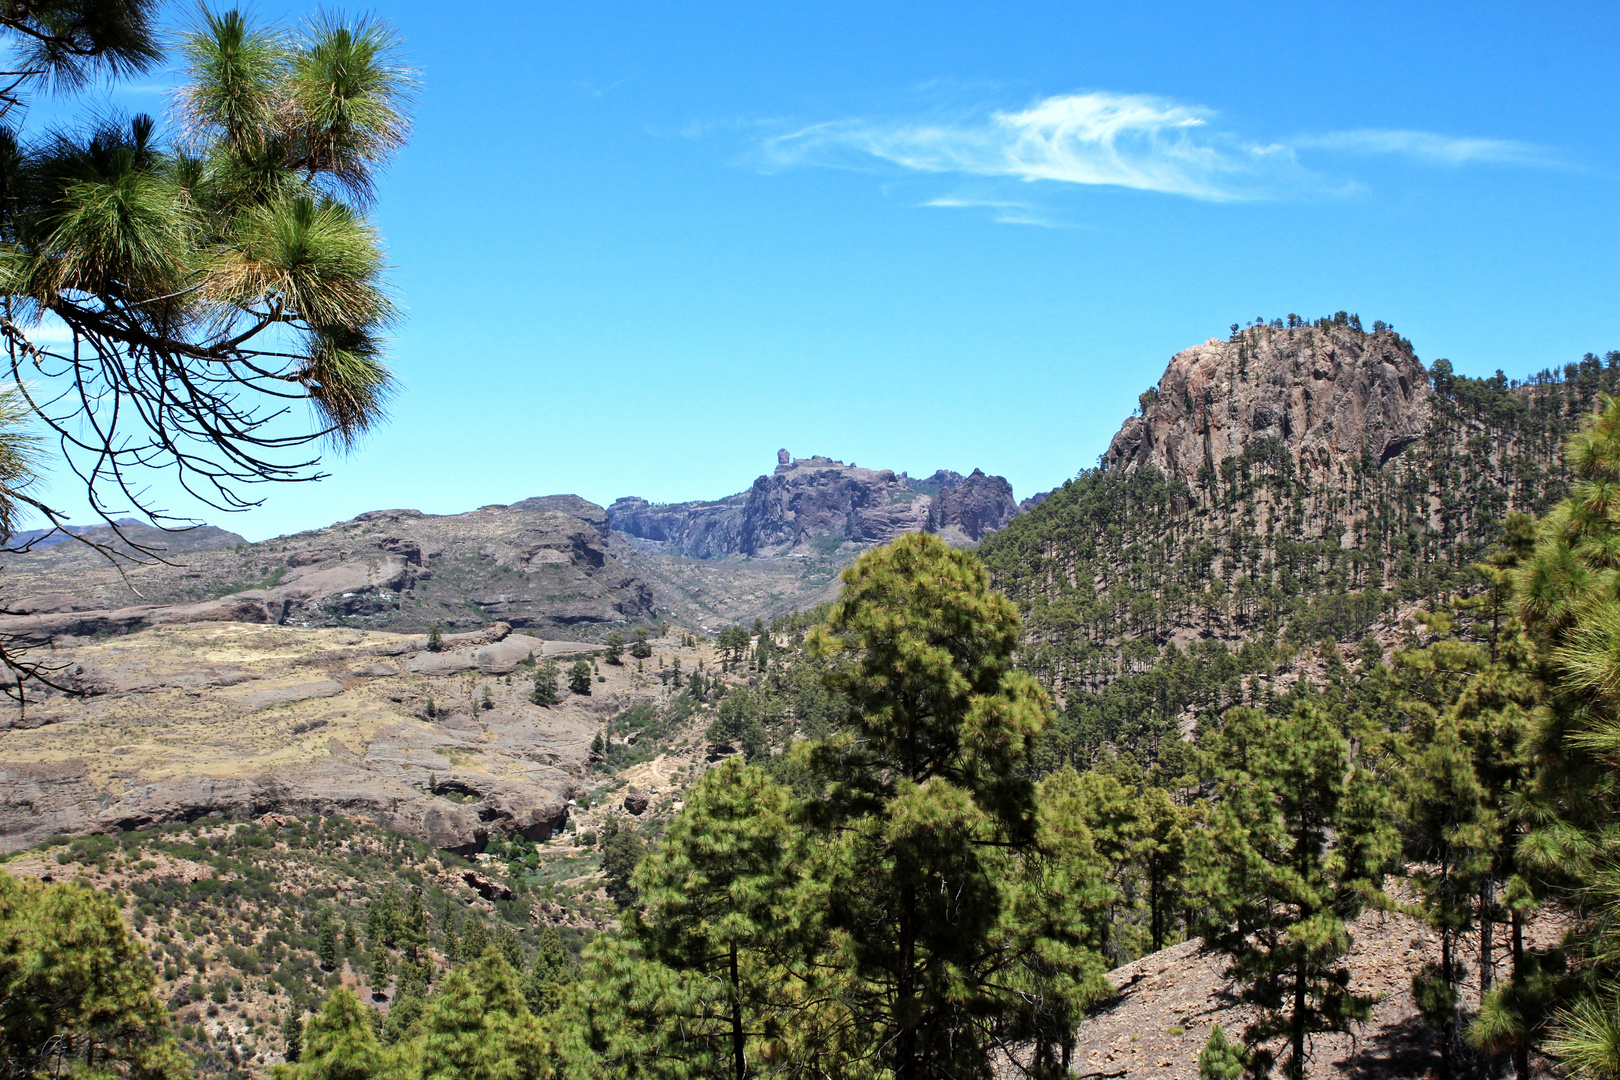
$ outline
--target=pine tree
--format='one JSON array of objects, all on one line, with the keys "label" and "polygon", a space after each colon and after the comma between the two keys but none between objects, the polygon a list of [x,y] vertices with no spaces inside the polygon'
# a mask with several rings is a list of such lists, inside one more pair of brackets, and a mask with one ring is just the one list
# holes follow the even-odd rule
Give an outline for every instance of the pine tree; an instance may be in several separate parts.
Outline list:
[{"label": "pine tree", "polygon": [[574,663],[569,670],[568,681],[569,690],[576,695],[588,696],[591,694],[593,673],[590,663],[582,659]]},{"label": "pine tree", "polygon": [[522,991],[530,1009],[536,1016],[543,1016],[556,1010],[562,1002],[563,989],[573,979],[573,968],[555,927],[548,925],[542,929],[538,947],[532,959],[530,967],[522,982]]},{"label": "pine tree", "polygon": [[1368,1015],[1375,999],[1350,992],[1343,960],[1351,945],[1346,924],[1360,912],[1396,848],[1382,812],[1378,787],[1351,757],[1348,742],[1317,703],[1306,700],[1287,719],[1275,720],[1250,707],[1230,708],[1209,752],[1209,770],[1216,794],[1210,825],[1211,850],[1204,889],[1209,907],[1205,943],[1231,958],[1227,974],[1242,986],[1240,999],[1259,1010],[1244,1036],[1257,1072],[1268,1070],[1276,1055],[1268,1044],[1280,1038],[1286,1051],[1282,1075],[1301,1079],[1306,1073],[1311,1035],[1343,1031]]},{"label": "pine tree", "polygon": [[1190,853],[1186,828],[1191,815],[1184,809],[1176,805],[1164,789],[1151,786],[1142,792],[1139,814],[1139,839],[1132,852],[1141,869],[1149,912],[1149,931],[1152,950],[1164,949],[1174,913],[1184,903],[1185,884],[1190,870]]},{"label": "pine tree", "polygon": [[298,1063],[302,1053],[304,1021],[296,1011],[288,1011],[281,1024],[281,1032],[284,1046],[283,1055],[288,1063]]},{"label": "pine tree", "polygon": [[[1517,844],[1520,874],[1505,890],[1514,960],[1511,980],[1494,988],[1469,1033],[1472,1040],[1488,1049],[1511,1052],[1520,1080],[1530,1077],[1530,1051],[1539,1035],[1551,1026],[1562,1033],[1585,1028],[1604,1010],[1615,1011],[1620,978],[1620,937],[1613,928],[1620,897],[1613,883],[1620,860],[1611,837],[1620,797],[1620,600],[1616,599],[1620,567],[1620,518],[1614,496],[1620,485],[1620,400],[1602,394],[1586,427],[1567,442],[1563,459],[1573,476],[1569,496],[1535,526],[1534,542],[1511,571],[1520,619],[1548,664],[1549,704],[1535,733],[1532,749],[1537,764],[1534,807],[1537,818]],[[1577,958],[1587,970],[1574,999],[1560,1002],[1556,974],[1566,959],[1556,951],[1536,952],[1524,943],[1522,916],[1551,887],[1581,896]]]},{"label": "pine tree", "polygon": [[166,1012],[156,993],[155,975],[140,942],[129,933],[111,897],[74,884],[37,882],[0,873],[0,1071],[19,1076],[52,1076],[78,1058],[89,1059],[104,1072],[164,1080],[185,1075],[190,1071],[168,1028]]},{"label": "pine tree", "polygon": [[328,971],[335,969],[338,961],[338,935],[336,921],[331,916],[322,918],[317,939],[317,957],[322,967]]},{"label": "pine tree", "polygon": [[469,912],[462,931],[461,939],[460,956],[463,961],[469,962],[478,960],[490,945],[490,940],[483,920],[475,913]]},{"label": "pine tree", "polygon": [[547,707],[557,704],[561,699],[558,687],[558,671],[554,661],[548,661],[535,670],[531,700],[534,704]]},{"label": "pine tree", "polygon": [[422,1080],[501,1080],[540,1075],[544,1046],[537,1026],[519,990],[516,975],[498,952],[490,952],[480,959],[451,973],[428,1004],[421,1021],[420,1067]]},{"label": "pine tree", "polygon": [[806,824],[836,833],[827,853],[829,920],[848,943],[840,958],[854,980],[849,999],[899,1080],[982,1069],[990,1038],[981,1021],[1008,1003],[980,965],[999,945],[994,940],[1009,888],[986,844],[1022,845],[1034,838],[1034,787],[1019,768],[1028,743],[1049,720],[1049,707],[1034,681],[1010,666],[1020,626],[1012,604],[991,590],[983,564],[931,535],[910,534],[864,555],[843,572],[844,591],[813,640],[818,656],[853,658],[832,668],[828,686],[849,699],[848,732],[811,746],[804,759],[826,794],[804,807]]},{"label": "pine tree", "polygon": [[602,870],[607,879],[606,890],[610,898],[622,908],[626,908],[634,904],[640,895],[632,879],[634,871],[646,852],[646,846],[637,834],[630,830],[620,830],[607,839],[602,848]]},{"label": "pine tree", "polygon": [[388,991],[392,968],[391,955],[387,949],[379,946],[374,949],[372,957],[371,974],[371,983],[374,995],[385,996]]},{"label": "pine tree", "polygon": [[1248,1061],[1242,1047],[1229,1041],[1221,1025],[1217,1023],[1212,1026],[1204,1048],[1200,1052],[1198,1062],[1200,1080],[1239,1080]]},{"label": "pine tree", "polygon": [[750,1044],[767,1030],[792,1021],[783,998],[784,970],[800,940],[795,933],[795,899],[802,860],[795,858],[798,841],[790,821],[788,792],[762,772],[733,758],[705,774],[690,794],[662,843],[642,862],[634,877],[645,908],[633,926],[646,955],[698,982],[722,988],[679,1028],[683,1046],[670,1049],[694,1063],[705,1062],[717,1073],[743,1080],[750,1072]]},{"label": "pine tree", "polygon": [[617,665],[622,663],[624,644],[623,636],[616,629],[609,632],[605,640],[604,656],[610,664]]},{"label": "pine tree", "polygon": [[413,963],[424,957],[429,938],[428,922],[421,888],[411,888],[400,923],[398,942],[407,960]]},{"label": "pine tree", "polygon": [[632,638],[629,650],[631,656],[639,660],[644,660],[652,657],[652,649],[650,645],[648,631],[643,627],[636,627],[632,633]]},{"label": "pine tree", "polygon": [[331,993],[320,1010],[303,1025],[301,1050],[296,1068],[290,1071],[289,1080],[368,1080],[385,1074],[385,1060],[371,1021],[371,1012],[348,988],[338,988]]}]

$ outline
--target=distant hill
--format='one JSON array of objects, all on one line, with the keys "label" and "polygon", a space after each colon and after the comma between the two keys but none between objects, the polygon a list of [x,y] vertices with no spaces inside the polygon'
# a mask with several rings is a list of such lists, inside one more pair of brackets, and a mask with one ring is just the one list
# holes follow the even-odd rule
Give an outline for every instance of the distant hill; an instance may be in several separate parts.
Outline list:
[{"label": "distant hill", "polygon": [[760,476],[748,490],[716,501],[659,505],[637,497],[620,498],[607,509],[612,528],[643,542],[645,550],[709,559],[739,556],[759,558],[858,550],[912,531],[935,532],[958,544],[975,543],[1007,524],[1020,511],[1007,480],[975,470],[968,476],[940,469],[923,481],[886,469],[869,469],[820,456],[795,460],[784,448],[773,473]]}]

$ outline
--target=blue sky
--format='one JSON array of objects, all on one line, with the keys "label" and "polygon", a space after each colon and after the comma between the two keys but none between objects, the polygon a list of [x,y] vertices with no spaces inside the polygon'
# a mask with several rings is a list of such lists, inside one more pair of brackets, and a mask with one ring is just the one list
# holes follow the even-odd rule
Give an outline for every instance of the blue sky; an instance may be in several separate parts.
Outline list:
[{"label": "blue sky", "polygon": [[[257,539],[399,505],[446,513],[553,492],[675,501],[737,492],[772,465],[777,447],[924,474],[940,467],[1005,474],[1022,498],[1088,468],[1174,352],[1253,318],[1350,310],[1395,324],[1427,363],[1444,355],[1462,372],[1521,374],[1620,346],[1620,90],[1613,76],[1620,12],[1615,4],[872,4],[387,3],[378,10],[397,25],[422,79],[414,139],[382,184],[377,211],[406,317],[392,355],[403,386],[390,423],[316,485],[276,489],[250,514],[201,516]],[[119,101],[152,109],[162,78],[120,92]],[[254,10],[287,18],[309,8],[275,3]]]}]

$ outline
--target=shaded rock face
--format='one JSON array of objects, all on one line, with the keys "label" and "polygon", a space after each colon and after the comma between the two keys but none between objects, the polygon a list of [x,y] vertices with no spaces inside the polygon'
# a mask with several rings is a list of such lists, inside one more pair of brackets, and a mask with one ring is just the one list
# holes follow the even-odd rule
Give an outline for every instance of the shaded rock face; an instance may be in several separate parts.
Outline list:
[{"label": "shaded rock face", "polygon": [[1014,499],[1011,485],[1002,477],[986,475],[976,468],[971,475],[946,488],[933,498],[929,528],[955,540],[958,534],[962,542],[975,542],[1005,526],[1022,509]]},{"label": "shaded rock face", "polygon": [[1329,329],[1255,327],[1241,331],[1230,340],[1212,339],[1176,354],[1156,388],[1144,396],[1144,412],[1127,420],[1101,459],[1104,469],[1128,472],[1151,466],[1173,479],[1194,483],[1201,469],[1213,468],[1264,438],[1283,448],[1296,467],[1323,471],[1333,462],[1366,454],[1382,465],[1419,439],[1429,426],[1431,385],[1424,367],[1392,330],[1368,334],[1337,325]]},{"label": "shaded rock face", "polygon": [[884,543],[908,531],[935,531],[958,543],[973,543],[1003,526],[1020,511],[1007,480],[975,470],[969,477],[942,469],[923,481],[887,469],[873,470],[819,456],[795,460],[784,449],[772,474],[760,476],[747,492],[717,502],[656,505],[635,497],[618,499],[607,511],[612,528],[649,544],[650,549],[709,559],[727,556],[772,557],[803,553],[806,548],[826,552],[845,544],[860,546]]},{"label": "shaded rock face", "polygon": [[714,558],[740,552],[745,499],[742,495],[721,502],[655,505],[642,498],[626,497],[615,501],[607,512],[613,528],[632,536],[662,545],[668,550],[696,558]]}]

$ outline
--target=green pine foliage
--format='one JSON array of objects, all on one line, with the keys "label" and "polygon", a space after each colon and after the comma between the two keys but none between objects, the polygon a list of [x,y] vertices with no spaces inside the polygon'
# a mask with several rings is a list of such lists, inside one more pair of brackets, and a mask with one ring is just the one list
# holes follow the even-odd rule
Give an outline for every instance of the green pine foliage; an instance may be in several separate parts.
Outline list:
[{"label": "green pine foliage", "polygon": [[1394,862],[1395,846],[1378,785],[1323,707],[1303,704],[1281,720],[1251,708],[1233,708],[1209,740],[1207,772],[1213,791],[1204,882],[1206,943],[1230,958],[1228,973],[1242,988],[1240,997],[1259,1011],[1244,1036],[1262,1073],[1276,1055],[1271,1044],[1281,1041],[1283,1076],[1304,1078],[1313,1034],[1345,1031],[1368,1016],[1375,999],[1350,992],[1343,960],[1351,948],[1347,924],[1359,914]]},{"label": "green pine foliage", "polygon": [[139,942],[128,932],[112,899],[71,883],[41,884],[0,875],[0,1066],[10,1075],[33,1077],[101,1069],[101,1074],[151,1080],[177,1080],[190,1074],[190,1064],[178,1047],[157,994],[155,974]]}]

